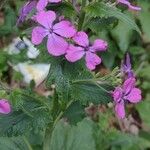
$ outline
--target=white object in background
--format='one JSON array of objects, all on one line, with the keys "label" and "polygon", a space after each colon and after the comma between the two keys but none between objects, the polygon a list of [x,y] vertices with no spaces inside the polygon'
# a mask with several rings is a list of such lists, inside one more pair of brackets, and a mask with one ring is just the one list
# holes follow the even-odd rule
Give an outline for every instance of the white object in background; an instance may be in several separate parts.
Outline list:
[{"label": "white object in background", "polygon": [[24,63],[20,63],[14,67],[14,69],[22,74],[24,78],[24,82],[28,84],[32,81],[30,80],[34,80],[36,85],[37,86],[43,82],[47,76],[49,72],[50,66],[50,64],[34,64]]},{"label": "white object in background", "polygon": [[[27,84],[29,84],[31,80],[34,80],[36,85],[37,86],[44,81],[48,74],[50,68],[50,64],[31,64],[28,62],[24,62],[26,63],[20,63],[15,66],[12,64],[11,64],[15,70],[19,72],[23,75],[24,79],[24,82]],[[24,36],[22,41],[19,37],[17,38],[15,38],[10,45],[6,48],[5,49],[10,55],[14,54],[18,54],[23,50],[27,50],[27,57],[30,59],[35,59],[39,54],[39,50],[37,50],[31,42],[30,40],[25,37]]]},{"label": "white object in background", "polygon": [[17,38],[15,38],[10,45],[6,48],[5,49],[10,55],[15,54],[19,54],[21,50],[25,49],[26,51],[27,49],[27,54],[28,58],[35,59],[39,54],[39,50],[37,50],[31,42],[30,40],[29,40],[25,37],[24,36],[22,41],[19,37]]}]

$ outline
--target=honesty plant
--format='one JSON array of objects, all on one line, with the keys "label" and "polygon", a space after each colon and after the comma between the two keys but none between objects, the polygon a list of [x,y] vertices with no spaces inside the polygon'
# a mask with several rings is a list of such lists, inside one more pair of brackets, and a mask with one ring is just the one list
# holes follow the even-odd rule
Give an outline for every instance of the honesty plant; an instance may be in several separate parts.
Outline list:
[{"label": "honesty plant", "polygon": [[[132,29],[140,33],[140,31],[134,20],[127,15],[117,4],[127,5],[129,9],[136,10],[141,10],[141,8],[134,6],[127,0],[116,0],[114,4],[110,1],[102,0],[95,2],[91,2],[86,0],[69,2],[58,0],[30,0],[21,8],[18,23],[19,25],[23,24],[28,19],[30,20],[29,29],[22,33],[29,37],[34,45],[39,49],[40,53],[37,59],[29,61],[38,62],[45,62],[51,64],[48,77],[44,83],[48,91],[51,91],[52,94],[47,97],[38,95],[34,89],[34,82],[31,82],[29,87],[22,89],[12,89],[6,86],[2,89],[8,93],[10,102],[4,99],[0,100],[0,111],[3,115],[4,123],[7,122],[7,117],[10,125],[4,130],[4,134],[8,134],[9,130],[12,136],[17,135],[24,135],[32,131],[41,131],[42,136],[44,139],[42,142],[43,149],[48,150],[52,147],[48,144],[54,144],[53,139],[54,134],[53,130],[61,119],[67,124],[76,124],[80,121],[86,118],[85,108],[92,104],[93,105],[97,105],[101,104],[106,105],[110,103],[114,104],[116,114],[119,119],[123,119],[126,117],[125,112],[125,105],[127,104],[140,102],[142,98],[140,89],[136,87],[136,77],[131,66],[130,55],[127,54],[121,64],[121,68],[115,68],[105,76],[101,74],[101,68],[104,68],[104,62],[111,61],[105,57],[109,53],[113,54],[109,48],[112,47],[111,40],[108,39],[109,33],[112,28],[117,25],[116,21],[120,20]],[[73,132],[69,128],[67,134]],[[105,31],[101,35],[101,30]],[[105,34],[108,29],[108,35]],[[52,140],[48,140],[49,137]],[[60,149],[52,148],[56,150]]]}]

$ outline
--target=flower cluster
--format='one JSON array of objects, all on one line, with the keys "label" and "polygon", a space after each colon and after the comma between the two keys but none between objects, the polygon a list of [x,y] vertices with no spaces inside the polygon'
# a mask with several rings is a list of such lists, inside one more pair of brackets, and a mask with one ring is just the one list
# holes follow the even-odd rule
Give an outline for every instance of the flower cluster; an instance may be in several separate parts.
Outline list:
[{"label": "flower cluster", "polygon": [[131,69],[130,57],[129,54],[127,54],[123,64],[122,65],[121,71],[124,73],[124,78],[125,80],[122,86],[120,86],[116,87],[114,91],[113,92],[113,97],[115,104],[115,110],[118,117],[122,119],[125,117],[125,108],[124,108],[126,103],[130,102],[131,103],[137,103],[142,100],[141,94],[141,90],[135,87],[135,85],[136,81],[135,76],[132,70]]},{"label": "flower cluster", "polygon": [[[64,20],[57,22],[56,15],[57,14],[53,11],[39,11],[35,18],[36,21],[39,25],[33,29],[32,34],[32,43],[36,45],[38,45],[42,42],[45,37],[49,37],[47,39],[47,47],[49,54],[53,55],[54,56],[58,56],[65,55],[66,59],[71,62],[73,62],[77,61],[83,57],[85,55],[86,64],[87,68],[91,70],[95,69],[96,65],[100,64],[101,60],[96,54],[97,51],[105,51],[107,48],[107,42],[100,39],[95,40],[93,45],[90,45],[90,43],[88,39],[88,35],[84,32],[83,31],[77,32],[75,28],[70,21],[66,20]],[[68,38],[70,42],[71,40],[71,45],[67,40]]]}]

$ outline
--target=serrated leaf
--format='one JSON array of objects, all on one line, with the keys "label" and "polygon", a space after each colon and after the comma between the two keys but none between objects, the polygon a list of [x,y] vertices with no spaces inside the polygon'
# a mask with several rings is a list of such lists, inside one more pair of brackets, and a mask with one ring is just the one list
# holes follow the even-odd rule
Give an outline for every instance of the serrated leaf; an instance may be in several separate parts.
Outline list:
[{"label": "serrated leaf", "polygon": [[115,21],[116,23],[116,18],[112,17],[104,18],[106,17],[97,17],[89,19],[89,21],[87,21],[83,28],[86,30],[88,28],[90,28],[93,32],[97,33],[101,31],[103,30],[101,29],[107,28],[105,29],[110,28],[110,24],[111,26]]},{"label": "serrated leaf", "polygon": [[115,7],[111,6],[108,4],[107,3],[105,4],[101,2],[94,2],[85,7],[85,9],[86,13],[90,16],[88,17],[115,17],[127,25],[132,29],[138,31],[136,32],[140,33],[140,31],[138,27],[132,18],[131,18],[127,15],[123,13],[118,9]]}]

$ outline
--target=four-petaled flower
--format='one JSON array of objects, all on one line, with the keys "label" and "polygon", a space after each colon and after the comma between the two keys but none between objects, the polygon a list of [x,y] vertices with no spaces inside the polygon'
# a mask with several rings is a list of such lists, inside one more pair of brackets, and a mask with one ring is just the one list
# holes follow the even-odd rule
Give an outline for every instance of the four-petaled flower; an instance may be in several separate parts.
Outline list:
[{"label": "four-petaled flower", "polygon": [[78,32],[73,38],[73,39],[78,46],[75,46],[71,44],[70,45],[68,48],[66,56],[65,56],[68,61],[73,62],[80,60],[85,54],[85,56],[86,64],[87,68],[91,70],[95,69],[96,65],[100,64],[101,62],[101,58],[96,55],[95,53],[98,51],[105,51],[107,48],[107,42],[104,41],[100,39],[95,40],[93,45],[91,46],[90,46],[88,37],[86,33],[81,31],[82,32]]},{"label": "four-petaled flower", "polygon": [[127,0],[117,0],[117,2],[128,6],[128,8],[132,10],[139,11],[141,10],[141,7],[134,6]]},{"label": "four-petaled flower", "polygon": [[127,53],[125,58],[122,64],[121,69],[122,73],[126,76],[125,77],[127,76],[127,78],[134,77],[135,76],[132,70],[130,59],[130,55]]},{"label": "four-petaled flower", "polygon": [[57,3],[62,1],[60,0],[39,0],[39,2],[37,4],[37,10],[40,11],[44,10],[48,3],[48,2],[53,3]]},{"label": "four-petaled flower", "polygon": [[64,20],[59,22],[59,23],[54,24],[55,18],[56,20],[56,15],[54,11],[50,11],[44,12],[46,11],[42,11],[38,13],[36,17],[36,21],[42,26],[38,26],[33,29],[32,34],[32,43],[36,45],[38,45],[43,41],[44,37],[48,36],[47,47],[49,53],[54,56],[59,56],[65,54],[68,47],[68,42],[63,38],[70,38],[74,36],[76,32],[76,30],[72,24],[68,21]]},{"label": "four-petaled flower", "polygon": [[19,17],[17,21],[17,25],[18,25],[23,22],[24,22],[24,21],[29,14],[33,9],[34,8],[35,8],[37,4],[37,0],[30,0],[26,3],[25,4],[20,10]]},{"label": "four-petaled flower", "polygon": [[0,102],[0,113],[3,114],[7,114],[11,112],[10,102],[9,104],[8,100],[4,99],[1,99]]},{"label": "four-petaled flower", "polygon": [[130,78],[126,80],[125,81],[122,87],[116,87],[116,88],[113,93],[113,97],[115,104],[115,110],[118,117],[118,118],[123,119],[125,116],[125,104],[126,102],[135,103],[139,103],[137,102],[141,101],[141,90],[135,87],[135,82],[136,82],[135,78]]}]

